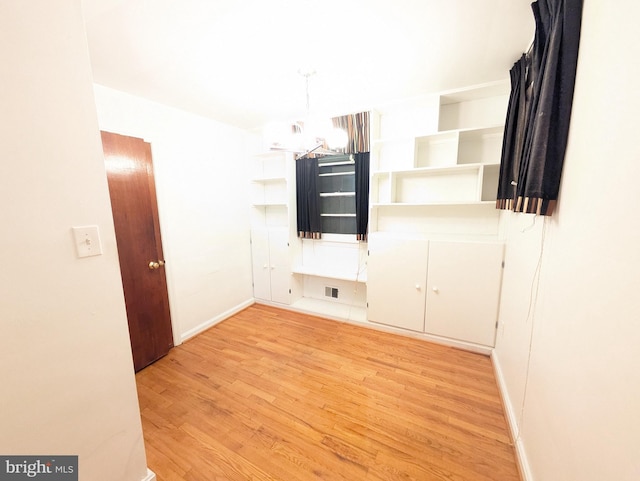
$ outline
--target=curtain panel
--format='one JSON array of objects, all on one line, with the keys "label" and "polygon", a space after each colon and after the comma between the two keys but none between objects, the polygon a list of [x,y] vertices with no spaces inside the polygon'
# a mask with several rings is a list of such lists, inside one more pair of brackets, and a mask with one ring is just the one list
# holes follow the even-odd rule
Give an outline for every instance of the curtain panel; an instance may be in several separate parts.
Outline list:
[{"label": "curtain panel", "polygon": [[516,62],[511,70],[511,90],[504,134],[499,184],[496,208],[541,215],[552,215],[558,198],[563,163],[567,144],[578,56],[582,11],[582,0],[538,0],[531,5],[536,27],[535,36],[530,51]]},{"label": "curtain panel", "polygon": [[356,239],[360,241],[367,241],[369,210],[369,186],[370,156],[369,152],[363,152],[354,154],[355,165],[356,205]]},{"label": "curtain panel", "polygon": [[297,212],[297,224],[298,236],[303,238],[320,239],[321,235],[320,199],[318,185],[318,172],[319,174],[318,162],[316,158],[304,157],[296,160],[296,190]]},{"label": "curtain panel", "polygon": [[522,157],[524,138],[524,126],[527,118],[526,111],[526,89],[525,74],[527,67],[527,60],[525,54],[515,63],[510,72],[511,82],[511,91],[509,100],[502,147],[500,171],[497,198],[497,208],[512,210],[516,196],[516,187],[520,162]]}]

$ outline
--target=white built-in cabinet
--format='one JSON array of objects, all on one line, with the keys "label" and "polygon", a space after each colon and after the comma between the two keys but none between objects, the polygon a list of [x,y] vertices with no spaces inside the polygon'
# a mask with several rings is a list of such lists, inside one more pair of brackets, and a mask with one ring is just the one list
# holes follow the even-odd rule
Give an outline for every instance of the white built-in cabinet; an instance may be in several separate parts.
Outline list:
[{"label": "white built-in cabinet", "polygon": [[456,339],[487,346],[494,346],[501,284],[504,247],[503,242],[459,242],[429,241],[429,248],[426,290],[425,332],[452,339]]},{"label": "white built-in cabinet", "polygon": [[260,302],[285,305],[293,309],[339,319],[366,322],[366,244],[355,242],[355,236],[325,235],[322,240],[297,238],[296,220],[295,161],[292,153],[275,151],[253,156],[253,174],[251,185],[252,208],[251,229],[251,242],[254,297]]},{"label": "white built-in cabinet", "polygon": [[428,250],[428,241],[423,239],[397,238],[376,234],[372,234],[369,239],[368,282],[367,286],[368,302],[368,320],[419,332],[424,332],[425,292],[427,272]]},{"label": "white built-in cabinet", "polygon": [[369,246],[367,294],[369,321],[449,340],[489,347],[494,345],[502,272],[503,249],[500,212],[495,207],[503,133],[509,90],[508,82],[497,82],[412,99],[376,109],[373,116],[371,164]]},{"label": "white built-in cabinet", "polygon": [[259,300],[281,304],[290,304],[298,288],[291,270],[291,257],[296,245],[291,243],[296,233],[290,219],[295,215],[295,186],[293,174],[293,155],[285,152],[269,152],[254,156],[252,168],[251,194],[252,208],[251,245],[254,297]]},{"label": "white built-in cabinet", "polygon": [[287,228],[271,227],[272,228],[254,229],[251,232],[254,292],[254,298],[284,304],[291,304],[292,283],[289,249],[290,251],[289,234]]},{"label": "white built-in cabinet", "polygon": [[450,339],[486,346],[494,346],[502,272],[503,244],[499,242],[440,241],[392,236],[376,232],[369,238],[369,280],[368,284],[369,302],[368,317],[370,321]]},{"label": "white built-in cabinet", "polygon": [[503,130],[510,87],[508,80],[414,98],[371,110],[371,146],[369,232],[369,244],[339,236],[325,235],[322,240],[300,239],[296,236],[295,161],[291,153],[273,152],[254,156],[254,173],[252,183],[252,249],[255,299],[325,316],[414,333],[467,346],[491,347],[494,343],[501,284],[503,251],[502,216],[495,206]]}]

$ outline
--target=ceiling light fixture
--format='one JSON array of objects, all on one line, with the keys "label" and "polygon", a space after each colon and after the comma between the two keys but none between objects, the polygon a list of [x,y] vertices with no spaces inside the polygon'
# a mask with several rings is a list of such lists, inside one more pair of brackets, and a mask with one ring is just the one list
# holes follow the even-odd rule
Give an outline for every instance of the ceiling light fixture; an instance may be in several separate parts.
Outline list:
[{"label": "ceiling light fixture", "polygon": [[272,124],[265,129],[265,134],[270,149],[291,151],[303,156],[313,152],[326,155],[336,155],[348,144],[348,134],[344,130],[334,127],[331,119],[321,117],[311,113],[309,86],[310,78],[316,74],[315,70],[311,68],[297,70],[299,74],[305,78],[306,96],[306,117],[301,121],[297,121],[292,124]]}]

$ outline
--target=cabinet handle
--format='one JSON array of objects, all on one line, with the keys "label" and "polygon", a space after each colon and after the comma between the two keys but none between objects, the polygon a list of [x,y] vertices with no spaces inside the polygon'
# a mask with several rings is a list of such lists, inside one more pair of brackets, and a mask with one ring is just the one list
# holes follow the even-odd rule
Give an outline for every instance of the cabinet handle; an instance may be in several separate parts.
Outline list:
[{"label": "cabinet handle", "polygon": [[435,285],[432,289],[433,292],[438,293],[439,293],[439,288],[436,286]]},{"label": "cabinet handle", "polygon": [[416,290],[420,290],[421,289],[421,285],[420,284],[416,284],[415,286]]},{"label": "cabinet handle", "polygon": [[263,269],[267,269],[268,267],[267,263],[266,265],[265,263],[263,266]]}]

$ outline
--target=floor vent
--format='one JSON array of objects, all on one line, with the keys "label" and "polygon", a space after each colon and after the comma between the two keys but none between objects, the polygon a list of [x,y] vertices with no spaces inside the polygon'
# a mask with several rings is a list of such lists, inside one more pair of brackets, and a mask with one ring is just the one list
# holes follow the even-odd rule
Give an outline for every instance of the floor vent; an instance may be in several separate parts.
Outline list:
[{"label": "floor vent", "polygon": [[337,299],[338,297],[338,288],[331,287],[327,286],[325,286],[325,297],[328,297]]}]

